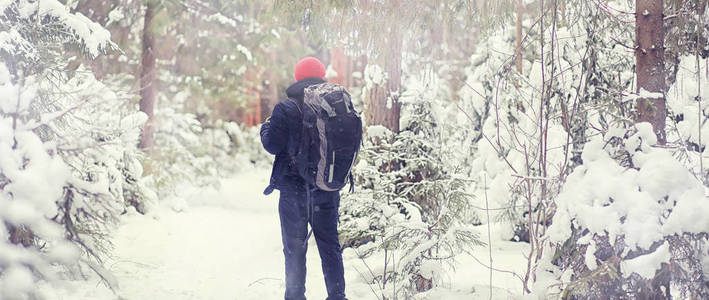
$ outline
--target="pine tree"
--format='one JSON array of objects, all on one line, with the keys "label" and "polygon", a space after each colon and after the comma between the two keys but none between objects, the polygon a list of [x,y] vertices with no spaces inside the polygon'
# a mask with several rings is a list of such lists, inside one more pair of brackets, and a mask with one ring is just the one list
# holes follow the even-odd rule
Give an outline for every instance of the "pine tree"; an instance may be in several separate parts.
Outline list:
[{"label": "pine tree", "polygon": [[6,98],[0,102],[0,152],[4,153],[0,168],[0,247],[7,258],[0,263],[0,297],[13,299],[40,297],[34,285],[37,280],[53,281],[58,276],[49,265],[60,264],[73,274],[88,274],[86,270],[92,270],[114,289],[116,282],[102,264],[108,249],[105,236],[120,214],[126,211],[130,201],[142,202],[150,193],[141,180],[142,170],[137,162],[139,155],[136,150],[139,127],[145,119],[122,106],[125,94],[100,82],[81,63],[116,48],[105,29],[55,0],[45,0],[40,3],[23,1],[8,1],[0,7],[0,28],[6,37],[0,50],[0,85]]}]

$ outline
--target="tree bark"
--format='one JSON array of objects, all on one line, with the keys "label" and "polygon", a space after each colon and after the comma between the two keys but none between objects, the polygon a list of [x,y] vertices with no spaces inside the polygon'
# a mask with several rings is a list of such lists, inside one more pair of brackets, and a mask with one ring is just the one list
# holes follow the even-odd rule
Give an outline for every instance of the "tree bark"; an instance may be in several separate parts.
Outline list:
[{"label": "tree bark", "polygon": [[141,86],[140,95],[141,93],[140,110],[148,116],[148,119],[143,126],[143,130],[139,146],[143,149],[148,149],[152,147],[154,143],[153,135],[154,129],[153,125],[154,119],[154,104],[156,96],[155,80],[156,76],[155,36],[152,24],[153,19],[157,5],[155,1],[146,1],[146,9],[144,17],[144,24],[142,46],[142,54],[140,80]]},{"label": "tree bark", "polygon": [[666,140],[665,127],[666,113],[664,93],[666,89],[664,57],[663,2],[659,0],[637,0],[636,5],[636,67],[638,92],[643,91],[658,93],[662,97],[643,97],[638,100],[638,109],[637,122],[650,122],[657,137],[659,144],[665,144]]},{"label": "tree bark", "polygon": [[17,245],[21,245],[27,248],[35,245],[35,237],[33,232],[27,227],[23,225],[15,226],[10,224],[6,223],[5,224],[8,229],[10,236],[9,241],[13,244]]},{"label": "tree bark", "polygon": [[[265,121],[270,115],[275,105],[279,101],[278,78],[278,73],[272,69],[267,69],[264,75],[266,79],[262,83],[262,89],[264,92],[261,96],[261,122]],[[276,61],[275,51],[269,51],[269,56],[272,61]]]},{"label": "tree bark", "polygon": [[383,59],[384,70],[387,74],[386,86],[375,85],[368,90],[367,101],[367,105],[365,115],[367,125],[382,125],[395,133],[399,133],[399,122],[401,105],[399,101],[401,82],[402,39],[397,29],[392,29],[386,47],[384,48],[387,53]]},{"label": "tree bark", "polygon": [[515,60],[515,64],[517,72],[521,73],[523,69],[522,44],[522,25],[523,17],[522,19],[523,10],[524,6],[523,5],[522,0],[517,0],[517,9],[516,32],[516,43]]},{"label": "tree bark", "polygon": [[663,0],[635,0],[635,38],[637,47],[635,51],[635,65],[637,76],[638,92],[645,91],[661,95],[661,97],[642,97],[638,99],[638,111],[635,122],[649,122],[657,136],[657,142],[662,145],[666,144],[665,123],[666,116],[665,103],[665,52],[664,41],[665,33],[663,27]]},{"label": "tree bark", "polygon": [[334,77],[328,78],[328,81],[339,84],[346,88],[349,88],[348,83],[349,83],[348,76],[351,72],[350,68],[349,70],[348,58],[345,54],[343,49],[339,47],[333,47],[331,50],[330,60],[330,64],[333,69],[338,75]]},{"label": "tree bark", "polygon": [[399,116],[401,112],[401,103],[399,103],[399,98],[401,90],[401,50],[403,41],[398,28],[395,27],[398,25],[393,25],[388,39],[384,48],[386,53],[380,61],[384,66],[384,70],[387,74],[386,86],[380,86],[375,84],[372,88],[368,90],[367,101],[367,105],[365,113],[365,118],[367,121],[367,125],[382,125],[395,133],[399,133]]},{"label": "tree bark", "polygon": [[248,126],[255,126],[260,124],[261,118],[261,93],[258,85],[261,81],[261,76],[253,65],[247,73],[247,81],[250,82],[248,89],[248,97],[249,101],[246,106],[246,111],[244,123]]}]

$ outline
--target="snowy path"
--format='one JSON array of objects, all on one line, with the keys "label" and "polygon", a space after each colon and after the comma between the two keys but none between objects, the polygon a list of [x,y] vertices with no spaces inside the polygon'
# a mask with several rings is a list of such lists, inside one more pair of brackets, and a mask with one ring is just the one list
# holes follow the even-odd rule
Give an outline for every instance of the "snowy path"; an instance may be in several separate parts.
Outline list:
[{"label": "snowy path", "polygon": [[[121,280],[122,295],[128,299],[276,299],[282,298],[283,274],[283,259],[277,210],[277,192],[265,197],[261,192],[266,185],[267,172],[257,174],[244,174],[222,182],[221,191],[207,190],[196,191],[186,199],[190,206],[178,213],[169,209],[158,214],[153,218],[137,216],[116,234],[116,256],[130,259],[116,262],[112,269]],[[312,299],[325,299],[324,285],[316,250],[308,251],[308,296]],[[172,206],[184,206],[178,202]]]},{"label": "snowy path", "polygon": [[[245,173],[223,181],[221,189],[193,189],[182,193],[187,195],[185,200],[168,199],[147,215],[134,214],[126,217],[114,235],[114,259],[106,265],[117,276],[120,286],[120,298],[131,300],[136,299],[165,300],[181,299],[250,300],[282,299],[283,287],[283,259],[277,208],[278,191],[267,197],[261,194],[269,172],[262,170]],[[459,259],[460,265],[445,284],[445,289],[438,289],[422,295],[422,299],[488,299],[488,274],[486,269],[466,256]],[[350,249],[344,252],[348,299],[353,300],[376,299],[370,288],[363,280],[358,271],[366,268]],[[307,299],[326,299],[326,293],[315,242],[309,244],[308,258]],[[497,268],[514,269],[523,266],[519,244],[503,242],[494,248]],[[110,291],[94,282],[80,284],[73,282],[74,290],[67,295],[57,295],[59,299],[117,299]],[[495,299],[514,299],[508,290],[514,290],[520,285],[505,274],[495,274]],[[487,248],[479,248],[479,257],[487,259]]]}]

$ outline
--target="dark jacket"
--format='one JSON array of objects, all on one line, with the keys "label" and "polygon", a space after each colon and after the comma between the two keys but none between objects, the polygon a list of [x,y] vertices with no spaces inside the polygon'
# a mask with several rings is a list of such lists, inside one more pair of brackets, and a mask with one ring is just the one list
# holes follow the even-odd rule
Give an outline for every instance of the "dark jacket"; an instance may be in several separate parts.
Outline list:
[{"label": "dark jacket", "polygon": [[[290,153],[294,154],[300,142],[300,137],[302,129],[302,114],[299,109],[297,104],[292,101],[284,100],[275,105],[269,121],[263,124],[260,131],[261,141],[265,149],[270,153],[276,156],[274,162],[269,186],[265,189],[264,194],[270,194],[275,188],[280,190],[287,189],[292,190],[304,187],[304,180],[299,176],[297,171],[293,165]],[[291,98],[303,104],[304,89],[311,85],[324,83],[324,80],[317,78],[305,78],[293,84],[286,89],[286,95]]]}]

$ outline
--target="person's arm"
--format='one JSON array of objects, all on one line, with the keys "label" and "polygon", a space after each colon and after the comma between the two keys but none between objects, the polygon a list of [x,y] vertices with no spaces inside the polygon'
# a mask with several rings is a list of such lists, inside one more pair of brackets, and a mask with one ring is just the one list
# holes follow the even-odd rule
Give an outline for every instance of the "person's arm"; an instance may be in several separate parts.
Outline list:
[{"label": "person's arm", "polygon": [[274,108],[271,116],[262,126],[260,130],[260,135],[262,144],[267,151],[272,154],[278,154],[286,149],[288,138],[288,129],[286,113],[283,103],[277,103]]}]

